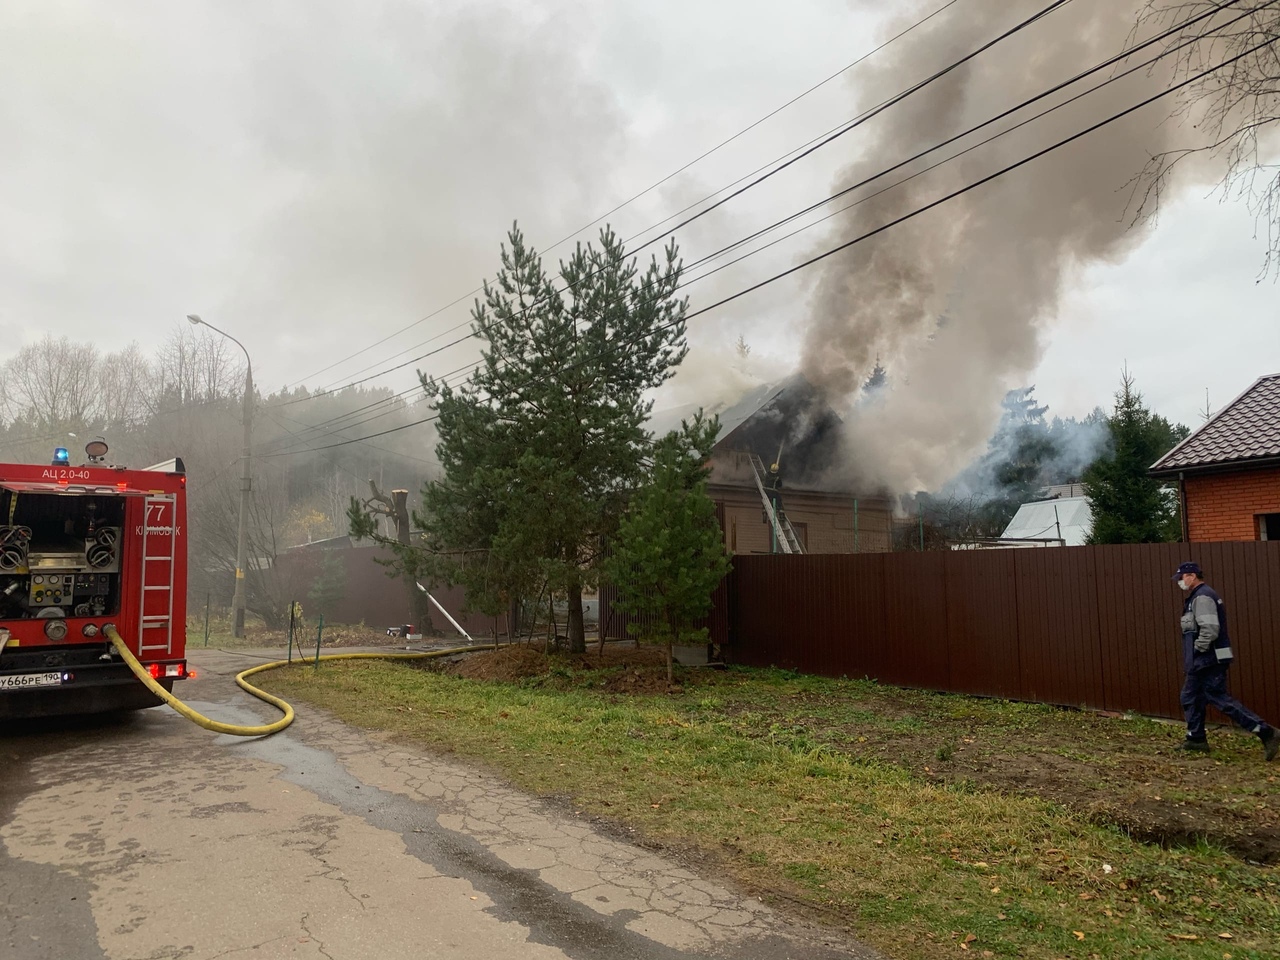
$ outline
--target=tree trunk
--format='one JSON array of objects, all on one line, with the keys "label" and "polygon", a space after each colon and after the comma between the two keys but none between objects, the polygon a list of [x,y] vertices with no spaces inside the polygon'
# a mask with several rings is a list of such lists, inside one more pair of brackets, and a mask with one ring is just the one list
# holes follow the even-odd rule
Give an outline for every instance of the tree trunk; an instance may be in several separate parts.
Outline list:
[{"label": "tree trunk", "polygon": [[[372,498],[364,502],[373,512],[391,518],[394,523],[397,542],[408,547],[411,542],[411,526],[408,505],[409,490],[403,489],[393,489],[388,497],[373,479],[368,479]],[[409,599],[410,616],[417,631],[425,636],[430,635],[434,629],[431,618],[429,603],[425,595],[417,588],[415,578],[407,573],[404,580]]]},{"label": "tree trunk", "polygon": [[554,591],[549,594],[549,620],[547,636],[544,647],[544,653],[550,652],[554,644],[558,649],[558,634],[554,608]]},{"label": "tree trunk", "polygon": [[435,633],[431,615],[431,608],[426,595],[417,586],[417,582],[411,574],[404,574],[404,583],[409,599],[410,614],[416,631],[426,637]]},{"label": "tree trunk", "polygon": [[668,606],[667,617],[669,632],[666,648],[667,656],[667,677],[669,687],[674,685],[673,660],[674,660],[673,649],[675,641],[678,637],[678,633],[675,621],[670,608]]},{"label": "tree trunk", "polygon": [[568,617],[567,630],[570,653],[586,653],[582,590],[581,583],[572,583],[567,591],[568,611]]}]

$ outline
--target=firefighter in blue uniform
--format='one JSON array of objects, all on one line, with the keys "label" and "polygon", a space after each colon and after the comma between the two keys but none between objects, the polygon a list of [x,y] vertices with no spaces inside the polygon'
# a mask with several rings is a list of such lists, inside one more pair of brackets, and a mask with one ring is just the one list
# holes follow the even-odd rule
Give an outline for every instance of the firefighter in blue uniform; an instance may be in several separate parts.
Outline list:
[{"label": "firefighter in blue uniform", "polygon": [[1227,674],[1233,659],[1225,606],[1221,598],[1202,578],[1202,569],[1195,562],[1184,562],[1178,568],[1173,579],[1186,594],[1180,625],[1183,639],[1185,682],[1180,696],[1187,726],[1186,738],[1181,745],[1182,750],[1205,752],[1209,750],[1205,728],[1206,705],[1211,704],[1244,729],[1258,736],[1263,744],[1266,760],[1271,761],[1280,751],[1280,733],[1230,695],[1227,688]]}]

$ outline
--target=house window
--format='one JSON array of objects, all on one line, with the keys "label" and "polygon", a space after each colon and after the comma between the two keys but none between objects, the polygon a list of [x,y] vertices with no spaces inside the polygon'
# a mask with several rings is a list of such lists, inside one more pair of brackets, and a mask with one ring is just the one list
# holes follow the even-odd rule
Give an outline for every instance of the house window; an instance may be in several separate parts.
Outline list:
[{"label": "house window", "polygon": [[1263,540],[1275,540],[1280,541],[1280,513],[1258,515],[1259,531],[1259,538]]}]

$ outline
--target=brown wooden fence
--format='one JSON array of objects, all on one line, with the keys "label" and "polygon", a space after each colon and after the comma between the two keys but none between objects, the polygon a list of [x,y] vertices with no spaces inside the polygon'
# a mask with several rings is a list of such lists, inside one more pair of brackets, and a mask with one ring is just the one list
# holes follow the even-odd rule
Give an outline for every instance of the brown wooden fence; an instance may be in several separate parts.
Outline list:
[{"label": "brown wooden fence", "polygon": [[[1182,596],[1169,579],[1180,560],[1195,559],[1226,601],[1237,666],[1232,671],[1232,692],[1264,716],[1280,723],[1280,541],[1189,545],[1172,544],[850,555],[738,556],[728,582],[718,591],[711,626],[729,661],[747,665],[776,666],[829,676],[867,677],[898,685],[1174,717],[1180,716],[1181,642],[1177,626]],[[610,636],[619,633],[622,623],[602,599],[602,622]]]}]

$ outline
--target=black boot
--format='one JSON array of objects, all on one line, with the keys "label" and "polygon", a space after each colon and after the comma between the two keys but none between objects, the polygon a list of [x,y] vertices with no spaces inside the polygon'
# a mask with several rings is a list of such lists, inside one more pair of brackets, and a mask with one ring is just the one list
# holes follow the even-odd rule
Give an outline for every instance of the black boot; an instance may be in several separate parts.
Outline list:
[{"label": "black boot", "polygon": [[1275,728],[1267,727],[1264,731],[1259,733],[1260,738],[1264,747],[1264,757],[1266,761],[1270,761],[1274,759],[1280,751],[1280,733]]},{"label": "black boot", "polygon": [[1211,750],[1206,740],[1201,740],[1185,738],[1177,749],[1188,752],[1194,752],[1207,753]]}]

